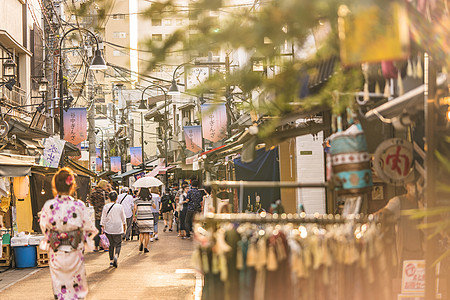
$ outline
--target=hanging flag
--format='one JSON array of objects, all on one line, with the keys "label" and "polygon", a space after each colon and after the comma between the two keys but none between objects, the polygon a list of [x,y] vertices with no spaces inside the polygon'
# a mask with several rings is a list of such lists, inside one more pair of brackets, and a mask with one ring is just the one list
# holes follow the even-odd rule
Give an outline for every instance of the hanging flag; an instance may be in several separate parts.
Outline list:
[{"label": "hanging flag", "polygon": [[47,167],[50,167],[57,168],[59,164],[64,147],[66,141],[64,140],[60,140],[59,137],[50,137],[45,139],[44,146],[44,151],[42,156],[41,157],[39,165]]},{"label": "hanging flag", "polygon": [[202,150],[202,126],[184,126],[184,130],[186,146],[186,149],[195,153],[196,153]]},{"label": "hanging flag", "polygon": [[142,148],[140,147],[130,147],[131,164],[135,166],[138,166],[142,164]]},{"label": "hanging flag", "polygon": [[119,156],[115,156],[111,157],[111,171],[114,172],[120,172],[121,170],[121,157]]},{"label": "hanging flag", "polygon": [[226,108],[225,104],[201,104],[202,126],[203,138],[208,140],[212,142],[217,142],[221,140],[227,136],[227,115]]},{"label": "hanging flag", "polygon": [[100,157],[99,159],[97,156],[96,161],[96,172],[101,172],[102,170],[102,165],[103,163]]},{"label": "hanging flag", "polygon": [[87,139],[87,113],[86,108],[70,108],[66,111],[64,111],[64,140],[65,140],[75,145],[79,144]]}]

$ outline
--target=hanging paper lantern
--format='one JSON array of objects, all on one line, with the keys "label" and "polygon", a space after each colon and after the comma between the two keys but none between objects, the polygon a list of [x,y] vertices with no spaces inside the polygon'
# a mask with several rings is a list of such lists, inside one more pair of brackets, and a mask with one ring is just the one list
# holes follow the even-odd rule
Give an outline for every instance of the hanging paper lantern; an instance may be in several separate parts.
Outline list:
[{"label": "hanging paper lantern", "polygon": [[13,183],[14,194],[19,201],[23,201],[25,199],[29,192],[29,177],[27,176],[23,176],[25,177],[15,177]]}]

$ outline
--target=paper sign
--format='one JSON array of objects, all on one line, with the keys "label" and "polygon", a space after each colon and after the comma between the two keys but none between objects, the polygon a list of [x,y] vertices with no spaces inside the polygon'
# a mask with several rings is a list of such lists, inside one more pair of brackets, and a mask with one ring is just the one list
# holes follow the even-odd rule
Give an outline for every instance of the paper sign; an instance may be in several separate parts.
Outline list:
[{"label": "paper sign", "polygon": [[44,147],[44,151],[42,156],[41,157],[39,165],[47,167],[50,167],[57,168],[59,164],[64,147],[66,141],[58,139],[60,138],[58,137],[50,137],[46,139],[45,138]]},{"label": "paper sign", "polygon": [[402,284],[401,291],[404,294],[420,294],[424,293],[425,289],[425,260],[403,260]]}]

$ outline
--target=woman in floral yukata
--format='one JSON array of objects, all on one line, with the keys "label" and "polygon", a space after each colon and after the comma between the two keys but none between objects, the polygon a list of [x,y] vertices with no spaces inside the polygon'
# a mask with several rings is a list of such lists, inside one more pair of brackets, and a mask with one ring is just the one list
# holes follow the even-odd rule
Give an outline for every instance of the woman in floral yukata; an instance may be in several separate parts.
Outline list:
[{"label": "woman in floral yukata", "polygon": [[93,238],[98,232],[94,225],[91,221],[87,210],[83,202],[75,199],[71,196],[76,191],[76,184],[74,175],[72,170],[68,168],[61,168],[54,176],[52,182],[53,191],[55,198],[47,201],[42,209],[40,217],[40,226],[45,235],[45,239],[40,243],[40,248],[44,250],[49,250],[50,261],[49,261],[52,284],[55,299],[66,300],[84,299],[87,295],[88,291],[88,286],[84,262],[84,251],[85,243],[88,249],[93,249]]}]

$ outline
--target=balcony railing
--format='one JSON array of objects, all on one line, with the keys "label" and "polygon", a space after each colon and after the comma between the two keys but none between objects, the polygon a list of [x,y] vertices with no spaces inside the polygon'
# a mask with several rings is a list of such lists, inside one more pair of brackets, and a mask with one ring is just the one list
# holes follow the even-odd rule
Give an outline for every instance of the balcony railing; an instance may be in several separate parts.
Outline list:
[{"label": "balcony railing", "polygon": [[15,86],[13,87],[12,91],[11,91],[4,86],[3,85],[0,89],[1,92],[0,97],[3,101],[12,105],[19,106],[21,106],[26,104],[26,94],[24,90]]}]

